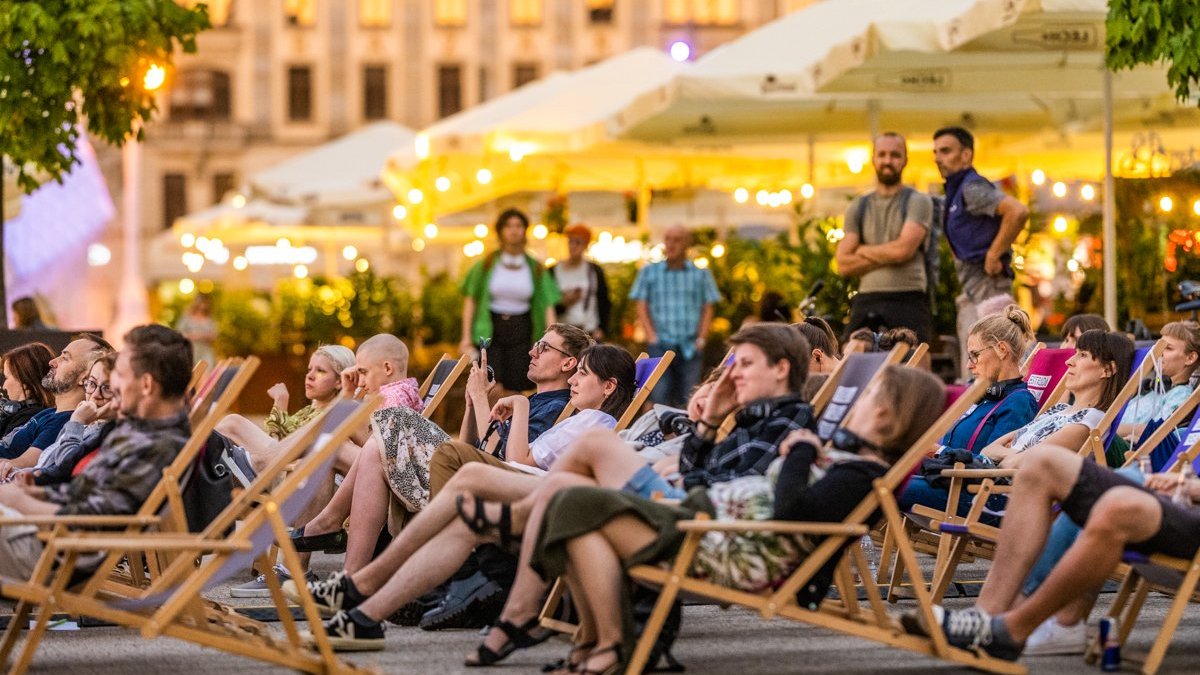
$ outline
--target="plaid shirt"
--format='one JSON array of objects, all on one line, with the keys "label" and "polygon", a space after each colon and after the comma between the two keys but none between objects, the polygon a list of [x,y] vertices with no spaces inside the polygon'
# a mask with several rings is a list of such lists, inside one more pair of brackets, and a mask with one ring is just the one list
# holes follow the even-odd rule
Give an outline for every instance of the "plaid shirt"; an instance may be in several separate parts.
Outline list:
[{"label": "plaid shirt", "polygon": [[160,481],[163,470],[174,458],[188,440],[190,428],[186,409],[171,417],[151,420],[131,418],[120,421],[99,446],[97,454],[81,473],[69,482],[45,487],[45,499],[60,506],[59,515],[123,515],[135,513]]},{"label": "plaid shirt", "polygon": [[629,294],[630,299],[646,301],[659,345],[679,351],[683,359],[689,359],[696,355],[695,342],[703,307],[718,301],[721,297],[710,270],[697,268],[691,261],[686,261],[682,269],[669,269],[666,261],[646,265],[639,272]]},{"label": "plaid shirt", "polygon": [[813,428],[813,412],[811,406],[798,396],[789,396],[771,400],[764,400],[750,404],[749,408],[765,405],[770,406],[770,413],[747,421],[748,411],[738,413],[738,423],[725,439],[715,445],[712,440],[693,435],[686,440],[680,455],[680,469],[685,487],[706,486],[751,474],[764,474],[768,466],[777,455],[779,444],[789,432],[802,428]]}]

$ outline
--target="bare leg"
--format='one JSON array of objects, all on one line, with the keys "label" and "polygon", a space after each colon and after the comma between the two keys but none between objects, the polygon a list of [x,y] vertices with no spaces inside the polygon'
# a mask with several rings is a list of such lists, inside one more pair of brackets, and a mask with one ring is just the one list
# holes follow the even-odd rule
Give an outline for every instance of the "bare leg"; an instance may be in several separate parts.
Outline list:
[{"label": "bare leg", "polygon": [[387,548],[374,560],[353,574],[352,579],[356,588],[366,596],[378,591],[399,568],[423,545],[432,539],[453,521],[458,520],[455,498],[459,495],[477,495],[486,499],[505,501],[519,500],[532,492],[538,483],[538,477],[520,472],[509,471],[479,463],[468,463],[461,468],[434,499],[404,527]]},{"label": "bare leg", "polygon": [[[578,474],[562,472],[552,472],[543,477],[532,494],[512,506],[514,530],[518,521],[523,523],[521,529],[525,534],[522,541],[515,580],[499,619],[520,627],[539,614],[548,585],[529,565],[544,514],[551,497],[563,488],[574,486],[595,485],[594,481]],[[495,626],[485,638],[482,644],[494,651],[499,651],[508,640],[507,634]],[[581,602],[573,592],[576,603]]]},{"label": "bare leg", "polygon": [[1012,607],[1030,570],[1041,553],[1054,515],[1051,510],[1052,503],[1066,497],[1073,487],[1078,476],[1082,460],[1076,453],[1056,446],[1042,445],[1027,450],[1020,470],[1016,476],[1001,530],[995,558],[976,605],[990,614],[999,614]]},{"label": "bare leg", "polygon": [[593,478],[600,486],[615,489],[623,487],[636,472],[648,463],[613,432],[595,432],[587,435],[576,441],[570,450],[556,461],[549,473],[569,472]]},{"label": "bare leg", "polygon": [[216,424],[215,430],[228,438],[235,444],[244,448],[250,457],[253,468],[257,471],[264,471],[278,455],[279,449],[277,441],[266,433],[262,428],[240,415],[234,414],[228,414]]},{"label": "bare leg", "polygon": [[1097,501],[1081,534],[1046,580],[1028,600],[1003,616],[1010,633],[1017,641],[1022,641],[1042,622],[1066,606],[1098,588],[1118,564],[1126,543],[1148,540],[1158,531],[1162,518],[1162,507],[1154,496],[1132,487],[1116,487],[1103,494]]},{"label": "bare leg", "polygon": [[356,461],[345,475],[343,480],[319,512],[306,522],[303,533],[307,536],[326,534],[341,529],[346,520],[350,516],[355,486],[357,479],[359,462]]},{"label": "bare leg", "polygon": [[363,447],[354,464],[357,469],[357,476],[354,482],[351,511],[351,520],[344,569],[351,574],[370,562],[379,535],[386,522],[390,497],[390,490],[386,483],[379,449],[375,439],[371,438]]},{"label": "bare leg", "polygon": [[597,647],[585,662],[588,671],[602,671],[620,658],[617,653],[600,651],[622,642],[621,600],[623,571],[621,561],[654,541],[655,532],[646,522],[634,516],[620,516],[610,521],[601,529],[572,540],[567,545],[571,574],[574,578],[587,581],[581,585],[590,620],[594,623],[597,636]]}]

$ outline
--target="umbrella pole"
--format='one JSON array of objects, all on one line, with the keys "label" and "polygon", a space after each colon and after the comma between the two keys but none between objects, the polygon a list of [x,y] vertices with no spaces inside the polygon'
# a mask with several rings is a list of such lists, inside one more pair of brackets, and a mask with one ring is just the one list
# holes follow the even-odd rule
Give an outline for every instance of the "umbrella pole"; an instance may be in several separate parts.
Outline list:
[{"label": "umbrella pole", "polygon": [[1102,217],[1103,276],[1104,317],[1110,326],[1117,328],[1117,262],[1115,222],[1115,203],[1113,166],[1113,106],[1112,73],[1105,67],[1103,81],[1104,103],[1105,165],[1103,193],[1104,197]]}]

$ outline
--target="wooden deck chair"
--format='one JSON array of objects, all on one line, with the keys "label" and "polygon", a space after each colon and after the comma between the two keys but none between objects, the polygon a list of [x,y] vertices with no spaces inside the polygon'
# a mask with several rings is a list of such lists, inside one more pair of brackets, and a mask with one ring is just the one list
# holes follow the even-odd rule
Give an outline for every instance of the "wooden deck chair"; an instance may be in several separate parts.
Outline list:
[{"label": "wooden deck chair", "polygon": [[229,360],[223,367],[213,371],[212,375],[198,394],[192,405],[189,415],[189,421],[194,427],[205,416],[211,413],[213,402],[222,396],[225,391],[236,378],[246,360],[239,358]]},{"label": "wooden deck chair", "polygon": [[929,344],[921,341],[914,349],[911,354],[910,353],[905,361],[905,365],[919,365],[929,350]]},{"label": "wooden deck chair", "polygon": [[[0,589],[7,596],[21,601],[21,608],[6,632],[0,656],[8,657],[34,604],[40,611],[12,673],[22,673],[28,668],[54,611],[96,618],[140,631],[146,639],[167,635],[205,646],[306,672],[319,673],[355,672],[359,669],[337,660],[324,632],[317,608],[303,588],[301,608],[310,625],[317,651],[306,648],[266,553],[277,543],[282,547],[285,566],[292,575],[305,573],[288,535],[287,525],[302,514],[332,468],[337,447],[366,421],[373,407],[342,400],[322,413],[318,422],[308,427],[272,465],[276,472],[300,457],[297,469],[267,493],[268,477],[261,476],[202,533],[159,532],[130,537],[123,533],[85,532],[54,532],[46,542],[46,550],[30,582],[6,581]],[[96,592],[89,583],[80,591],[67,587],[76,565],[83,555],[135,546],[147,551],[176,553],[175,562],[148,587],[136,595],[115,595]],[[264,569],[275,607],[284,625],[286,641],[274,639],[265,625],[237,615],[231,609],[203,598],[201,593],[238,575],[256,558]],[[226,532],[240,516],[244,526],[228,537]],[[210,555],[197,567],[195,557]]]},{"label": "wooden deck chair", "polygon": [[[1152,428],[1148,425],[1126,456],[1125,466],[1135,465],[1142,457],[1156,455],[1161,452],[1160,446],[1164,445],[1171,435],[1181,430],[1181,425],[1185,425],[1181,432],[1182,443],[1200,430],[1200,387],[1193,390],[1186,400],[1163,421]],[[1162,471],[1178,453],[1178,449],[1172,449],[1166,461],[1152,461],[1151,469],[1155,471]],[[1192,414],[1190,422],[1185,422],[1190,414]]]},{"label": "wooden deck chair", "polygon": [[616,431],[624,430],[633,422],[676,356],[673,351],[668,350],[660,357],[649,357],[644,354],[635,361],[635,394],[630,404],[617,423]]},{"label": "wooden deck chair", "polygon": [[[975,556],[989,558],[999,535],[999,527],[980,522],[988,496],[1008,492],[1008,486],[998,486],[995,481],[1001,478],[1012,478],[1017,471],[1012,469],[976,470],[958,468],[945,471],[941,474],[951,479],[950,496],[945,510],[940,517],[935,515],[926,523],[909,518],[924,529],[938,534],[939,543],[931,593],[939,601],[952,582],[958,566],[968,552]],[[1161,354],[1163,344],[1159,343],[1140,356],[1153,356],[1138,361],[1130,376],[1096,427],[1092,429],[1078,451],[1081,455],[1088,456],[1103,466],[1106,462],[1105,449],[1115,431],[1128,401],[1139,388],[1143,379],[1153,366],[1153,360]],[[976,494],[972,507],[966,516],[957,516],[957,500],[963,489]],[[913,508],[914,515],[930,517],[930,510]],[[979,486],[966,486],[965,481],[984,479]]]},{"label": "wooden deck chair", "polygon": [[207,360],[201,360],[194,365],[191,377],[185,391],[188,392],[189,397],[193,396],[198,386],[209,369],[209,364]]},{"label": "wooden deck chair", "polygon": [[[1136,623],[1148,593],[1154,591],[1173,596],[1172,603],[1152,644],[1142,663],[1141,673],[1154,675],[1161,665],[1174,634],[1189,603],[1200,599],[1196,584],[1200,579],[1200,551],[1191,560],[1158,554],[1148,555],[1126,550],[1121,560],[1129,566],[1107,615],[1118,620],[1118,637],[1124,659],[1137,662],[1138,658],[1132,656],[1125,643]],[[1167,471],[1180,471],[1186,463],[1191,463],[1194,471],[1200,464],[1200,432],[1190,431],[1176,449],[1167,465]],[[1086,655],[1087,662],[1094,662],[1100,651],[1094,640]]]},{"label": "wooden deck chair", "polygon": [[[640,674],[672,605],[680,592],[718,600],[722,604],[741,606],[757,612],[765,619],[781,617],[923,654],[934,656],[957,664],[1000,673],[1025,673],[1024,666],[951,647],[940,632],[929,638],[907,635],[887,612],[861,548],[852,544],[869,530],[869,517],[881,508],[890,528],[902,526],[894,494],[941,435],[967,408],[981,397],[988,383],[980,381],[958,398],[887,473],[875,482],[875,488],[842,523],[758,521],[715,521],[705,518],[677,523],[677,527],[688,534],[670,569],[639,565],[628,572],[635,580],[663,587],[627,667],[626,674]],[[755,593],[731,589],[689,575],[700,539],[710,532],[744,532],[748,531],[825,537],[778,589]],[[846,577],[856,568],[863,582],[869,605],[861,607],[856,594],[843,594],[839,600],[827,600],[815,609],[798,606],[794,596],[828,562],[842,555],[844,549],[848,562],[840,564],[836,584],[843,592],[852,581]],[[932,624],[932,602],[920,581],[921,573],[906,539],[898,542],[900,554],[909,560],[921,609]]]},{"label": "wooden deck chair", "polygon": [[1020,368],[1020,372],[1022,379],[1027,379],[1029,371],[1035,356],[1042,350],[1046,348],[1045,342],[1036,342],[1022,362]]},{"label": "wooden deck chair", "polygon": [[900,342],[889,352],[854,353],[844,359],[840,366],[822,386],[822,390],[831,389],[828,401],[824,402],[817,423],[817,435],[826,441],[841,423],[849,409],[869,383],[880,374],[885,366],[899,363],[907,352],[908,346]]},{"label": "wooden deck chair", "polygon": [[422,415],[429,420],[445,399],[461,375],[469,366],[471,357],[464,355],[455,361],[444,354],[419,389],[419,394],[422,398],[424,403]]}]

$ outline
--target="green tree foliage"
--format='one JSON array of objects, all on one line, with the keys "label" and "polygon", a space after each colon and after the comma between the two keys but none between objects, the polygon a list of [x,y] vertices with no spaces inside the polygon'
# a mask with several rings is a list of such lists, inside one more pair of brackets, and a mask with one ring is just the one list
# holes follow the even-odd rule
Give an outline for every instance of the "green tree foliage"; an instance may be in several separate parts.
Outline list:
[{"label": "green tree foliage", "polygon": [[1140,65],[1151,65],[1164,61],[1168,64],[1167,79],[1179,100],[1186,100],[1200,82],[1200,4],[1196,0],[1109,0],[1106,27],[1107,66],[1114,70],[1128,69]]},{"label": "green tree foliage", "polygon": [[0,155],[7,155],[17,168],[19,185],[28,193],[37,187],[40,178],[60,179],[78,160],[74,146],[84,119],[90,133],[118,145],[136,128],[141,135],[137,121],[149,119],[156,109],[153,93],[142,88],[143,75],[152,63],[167,67],[176,48],[194,53],[196,34],[210,26],[205,5],[188,10],[172,0],[0,0],[0,133]]}]

